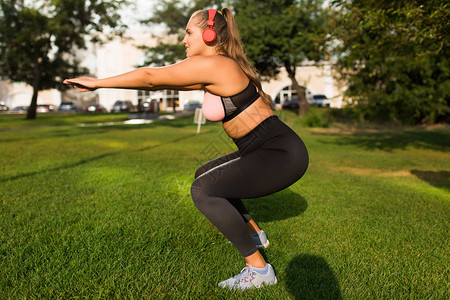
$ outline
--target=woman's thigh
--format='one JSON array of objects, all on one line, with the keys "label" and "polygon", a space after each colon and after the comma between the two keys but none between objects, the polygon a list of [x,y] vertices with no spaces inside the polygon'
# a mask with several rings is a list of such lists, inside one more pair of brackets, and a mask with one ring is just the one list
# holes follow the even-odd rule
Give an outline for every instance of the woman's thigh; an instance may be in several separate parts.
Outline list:
[{"label": "woman's thigh", "polygon": [[276,150],[264,149],[259,149],[244,156],[232,159],[203,173],[194,181],[193,186],[200,187],[209,195],[225,198],[254,198],[263,196],[274,193],[287,187],[299,179],[302,176],[292,175],[296,173],[289,170],[294,168],[290,164],[290,157],[289,153]]},{"label": "woman's thigh", "polygon": [[208,162],[204,164],[198,168],[195,174],[195,178],[199,177],[200,176],[206,172],[216,167],[235,159],[239,157],[240,157],[239,151],[236,151],[220,157],[219,157]]}]

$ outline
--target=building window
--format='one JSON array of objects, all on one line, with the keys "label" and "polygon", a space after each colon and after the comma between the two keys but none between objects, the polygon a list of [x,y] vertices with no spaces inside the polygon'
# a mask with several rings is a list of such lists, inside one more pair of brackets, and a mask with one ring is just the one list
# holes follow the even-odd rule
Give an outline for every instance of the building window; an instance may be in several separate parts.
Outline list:
[{"label": "building window", "polygon": [[297,91],[295,91],[292,87],[292,85],[288,85],[280,91],[277,95],[275,99],[275,103],[278,104],[282,104],[290,99],[298,97],[297,96]]},{"label": "building window", "polygon": [[140,103],[144,101],[150,100],[150,93],[151,93],[150,91],[142,90],[138,90],[138,103]]},{"label": "building window", "polygon": [[176,108],[179,107],[179,91],[175,90],[164,90],[163,93],[165,98],[166,106],[164,109],[172,108]]},{"label": "building window", "polygon": [[[279,92],[274,100],[276,104],[283,104],[287,101],[294,99],[297,99],[298,101],[297,91],[291,87],[293,86],[292,85],[288,85]],[[308,100],[310,96],[311,98],[311,93],[307,88],[306,91],[306,97]]]}]

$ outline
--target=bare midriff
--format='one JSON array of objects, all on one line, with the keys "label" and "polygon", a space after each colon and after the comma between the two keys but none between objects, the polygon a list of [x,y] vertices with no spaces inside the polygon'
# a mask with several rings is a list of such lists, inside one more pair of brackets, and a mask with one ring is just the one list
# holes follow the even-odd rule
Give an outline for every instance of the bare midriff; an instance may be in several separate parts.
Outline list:
[{"label": "bare midriff", "polygon": [[243,111],[235,117],[227,122],[223,123],[223,127],[225,131],[230,137],[235,139],[243,137],[251,131],[256,127],[263,121],[274,114],[270,106],[264,102],[262,98],[260,97],[253,103]]}]

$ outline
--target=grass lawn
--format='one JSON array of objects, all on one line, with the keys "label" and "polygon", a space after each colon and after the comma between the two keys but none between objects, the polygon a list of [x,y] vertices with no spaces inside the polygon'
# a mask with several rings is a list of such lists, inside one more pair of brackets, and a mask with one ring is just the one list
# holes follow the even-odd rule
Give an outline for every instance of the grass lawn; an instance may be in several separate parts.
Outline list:
[{"label": "grass lawn", "polygon": [[[294,114],[283,112],[280,117],[293,127],[305,141],[310,153],[310,167],[302,179],[287,189],[270,196],[245,201],[254,218],[267,233],[272,245],[262,253],[275,268],[279,281],[278,285],[245,292],[227,291],[217,287],[218,282],[238,273],[245,264],[240,255],[194,206],[190,197],[190,186],[196,168],[202,163],[236,149],[217,123],[207,123],[198,136],[191,117],[161,121],[151,124],[96,127],[40,127],[0,131],[0,299],[56,298],[183,299],[448,299],[449,295],[450,143],[450,127],[422,128],[374,128],[354,129],[343,126],[323,129],[302,127]],[[42,118],[38,116],[39,125],[86,123],[85,116]],[[0,116],[0,128],[30,126],[12,116]]]},{"label": "grass lawn", "polygon": [[24,114],[0,114],[0,129],[10,128],[33,127],[62,126],[65,126],[79,124],[84,124],[104,122],[121,122],[128,119],[128,113],[52,113],[45,113],[43,114],[38,114],[36,119],[32,120],[27,120]]}]

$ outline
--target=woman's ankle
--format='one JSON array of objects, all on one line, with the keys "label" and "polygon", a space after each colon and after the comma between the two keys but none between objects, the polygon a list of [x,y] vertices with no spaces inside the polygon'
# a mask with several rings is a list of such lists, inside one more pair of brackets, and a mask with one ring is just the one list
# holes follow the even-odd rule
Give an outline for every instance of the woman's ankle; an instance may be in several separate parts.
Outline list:
[{"label": "woman's ankle", "polygon": [[247,228],[250,234],[251,233],[259,233],[261,231],[257,224],[256,224],[254,220],[250,220],[250,221],[246,223]]},{"label": "woman's ankle", "polygon": [[245,257],[245,259],[246,263],[254,267],[259,268],[264,268],[266,265],[266,263],[259,251],[256,251],[255,253],[249,256]]}]

